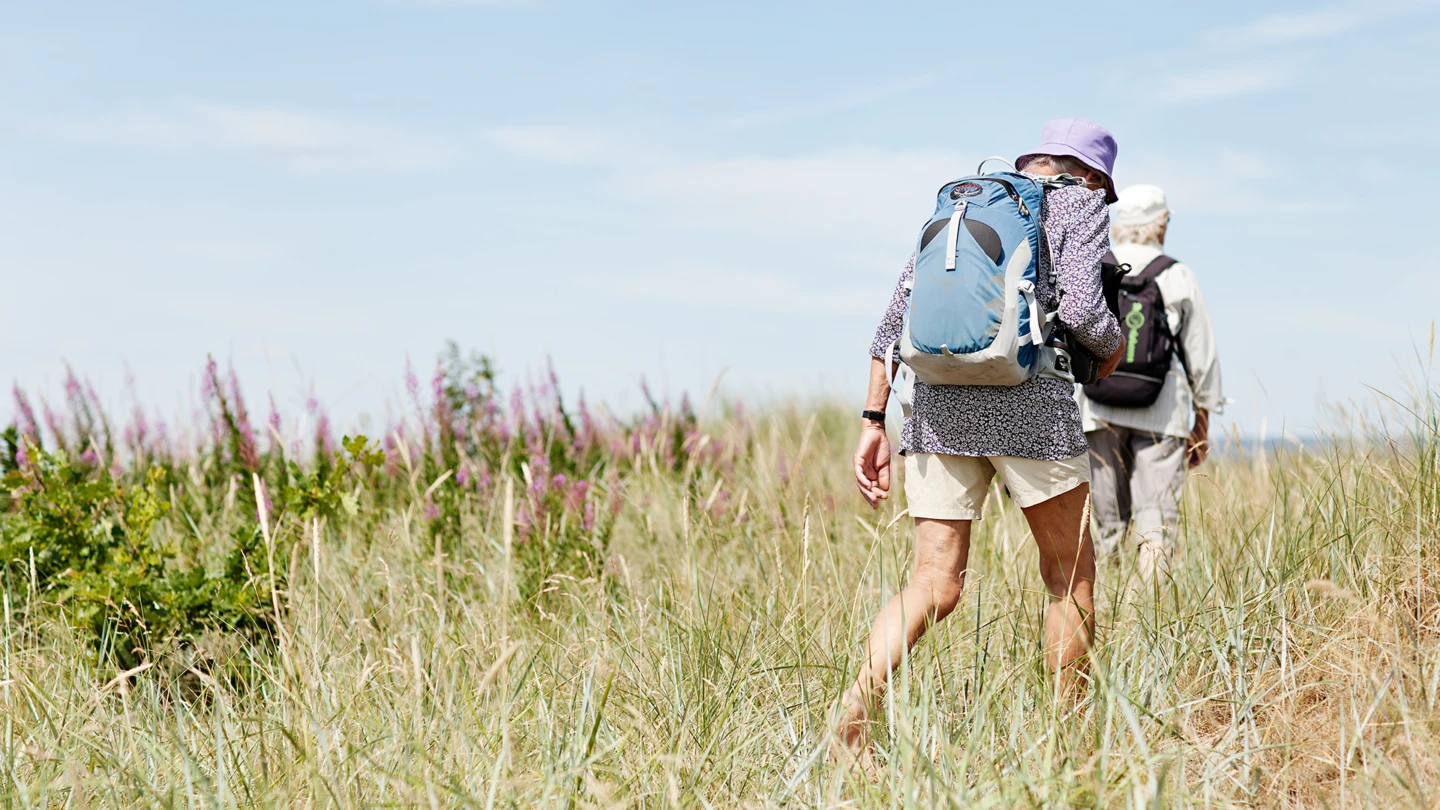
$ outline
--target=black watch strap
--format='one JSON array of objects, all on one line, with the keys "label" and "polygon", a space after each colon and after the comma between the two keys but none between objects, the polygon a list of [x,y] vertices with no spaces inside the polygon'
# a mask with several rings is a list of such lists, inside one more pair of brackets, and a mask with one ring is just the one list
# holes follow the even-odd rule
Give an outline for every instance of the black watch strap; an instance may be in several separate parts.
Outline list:
[{"label": "black watch strap", "polygon": [[886,414],[882,411],[862,410],[861,415],[863,419],[865,419],[883,424],[885,422]]}]

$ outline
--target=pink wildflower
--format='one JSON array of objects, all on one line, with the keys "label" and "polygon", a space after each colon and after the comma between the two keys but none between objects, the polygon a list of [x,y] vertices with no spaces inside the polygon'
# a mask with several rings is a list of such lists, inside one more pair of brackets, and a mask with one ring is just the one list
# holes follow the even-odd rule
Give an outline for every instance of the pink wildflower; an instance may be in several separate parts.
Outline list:
[{"label": "pink wildflower", "polygon": [[65,436],[60,422],[58,417],[52,410],[46,401],[42,397],[41,402],[44,419],[48,428],[54,436],[63,449],[65,445]]},{"label": "pink wildflower", "polygon": [[407,355],[405,370],[405,382],[407,391],[409,395],[418,407],[419,403],[419,384],[418,379],[414,372],[412,364]]},{"label": "pink wildflower", "polygon": [[138,450],[144,447],[149,431],[147,420],[142,408],[137,405],[133,410],[130,430],[131,438],[130,444]]},{"label": "pink wildflower", "polygon": [[207,355],[207,362],[206,367],[202,381],[202,398],[209,400],[219,391],[218,368],[213,355]]},{"label": "pink wildflower", "polygon": [[530,492],[537,500],[543,498],[547,493],[550,481],[549,472],[550,468],[548,460],[544,456],[538,455],[532,455],[529,460],[529,467],[531,475],[531,481]]},{"label": "pink wildflower", "polygon": [[232,366],[229,371],[228,378],[231,402],[234,413],[236,440],[240,463],[244,469],[252,472],[258,469],[258,455],[254,432],[248,418],[248,413],[243,398],[237,376]]},{"label": "pink wildflower", "polygon": [[328,414],[314,392],[313,385],[312,386],[306,407],[309,414],[315,417],[315,452],[328,456],[334,452],[335,442]]},{"label": "pink wildflower", "polygon": [[73,402],[81,397],[81,386],[72,369],[67,364],[64,386],[67,398]]},{"label": "pink wildflower", "polygon": [[565,490],[564,503],[566,510],[573,512],[581,511],[586,504],[590,483],[586,481],[578,481]]},{"label": "pink wildflower", "polygon": [[12,390],[19,419],[17,425],[21,436],[29,436],[33,438],[38,438],[39,430],[35,417],[34,411],[28,399],[17,383],[13,386]]}]

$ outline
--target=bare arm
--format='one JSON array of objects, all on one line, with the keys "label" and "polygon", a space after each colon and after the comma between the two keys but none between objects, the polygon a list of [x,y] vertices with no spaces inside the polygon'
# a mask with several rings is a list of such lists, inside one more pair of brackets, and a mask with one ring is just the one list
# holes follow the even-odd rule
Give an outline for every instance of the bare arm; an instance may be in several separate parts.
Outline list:
[{"label": "bare arm", "polygon": [[[874,508],[878,508],[879,501],[887,499],[890,486],[890,447],[884,423],[866,419],[862,421],[861,433],[853,461],[857,486],[868,503]],[[890,391],[883,360],[872,357],[865,409],[883,413],[888,402]]]},{"label": "bare arm", "polygon": [[[865,400],[865,409],[881,412],[886,410],[891,391],[883,361],[879,358],[872,357],[867,394]],[[899,362],[893,364],[892,373],[898,370]]]},{"label": "bare arm", "polygon": [[1187,466],[1192,469],[1203,463],[1207,458],[1209,449],[1208,440],[1208,431],[1209,413],[1204,407],[1195,407],[1195,422],[1187,442]]},{"label": "bare arm", "polygon": [[[864,409],[884,413],[890,393],[884,362],[887,351],[901,334],[907,299],[906,282],[912,279],[915,257],[913,253],[900,275],[889,303],[870,347],[871,362],[869,379]],[[864,420],[858,445],[853,459],[857,486],[868,503],[877,509],[879,501],[887,498],[890,486],[890,446],[883,422]]]}]

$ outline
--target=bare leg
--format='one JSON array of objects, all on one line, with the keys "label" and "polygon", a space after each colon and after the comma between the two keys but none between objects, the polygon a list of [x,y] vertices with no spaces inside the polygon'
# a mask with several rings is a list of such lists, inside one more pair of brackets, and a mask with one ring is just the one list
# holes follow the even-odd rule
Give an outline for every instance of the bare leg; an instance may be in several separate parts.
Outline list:
[{"label": "bare leg", "polygon": [[867,656],[854,683],[841,698],[839,719],[836,729],[838,746],[831,751],[839,759],[850,760],[863,755],[869,743],[870,714],[878,694],[904,655],[932,625],[948,616],[959,603],[969,551],[970,520],[916,519],[917,538],[914,569],[910,581],[900,593],[891,598],[874,620],[868,641]]},{"label": "bare leg", "polygon": [[1095,576],[1095,556],[1085,509],[1089,493],[1088,483],[1023,510],[1039,548],[1041,576],[1050,594],[1044,625],[1045,660],[1048,666],[1060,672],[1059,687],[1066,691],[1083,683],[1088,666],[1088,651],[1093,640],[1094,626],[1093,592]]}]

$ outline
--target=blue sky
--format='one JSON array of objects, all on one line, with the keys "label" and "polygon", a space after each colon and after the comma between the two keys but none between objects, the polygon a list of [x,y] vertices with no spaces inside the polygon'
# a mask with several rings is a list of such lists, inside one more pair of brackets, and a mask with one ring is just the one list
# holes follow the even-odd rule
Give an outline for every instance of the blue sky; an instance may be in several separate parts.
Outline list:
[{"label": "blue sky", "polygon": [[207,352],[234,363],[253,395],[272,389],[284,407],[299,411],[310,385],[341,417],[380,412],[399,395],[406,356],[424,370],[448,337],[494,354],[508,383],[552,358],[569,391],[633,408],[642,374],[659,389],[703,395],[723,369],[731,395],[841,394],[860,402],[869,337],[940,182],[971,172],[979,157],[1024,152],[1047,117],[1082,115],[1109,125],[1120,141],[1117,182],[1164,185],[1176,210],[1169,249],[1197,270],[1217,325],[1230,411],[1243,433],[1312,430],[1320,401],[1367,396],[1366,384],[1394,389],[1427,342],[1440,282],[1429,239],[1437,206],[1426,176],[1440,145],[1440,7],[1436,3],[1294,4],[995,4],[515,2],[355,0],[339,2],[5,4],[0,10],[0,259],[5,291],[0,326],[0,381],[55,393],[67,361],[118,401],[129,369],[141,400],[172,409],[191,398]]}]

